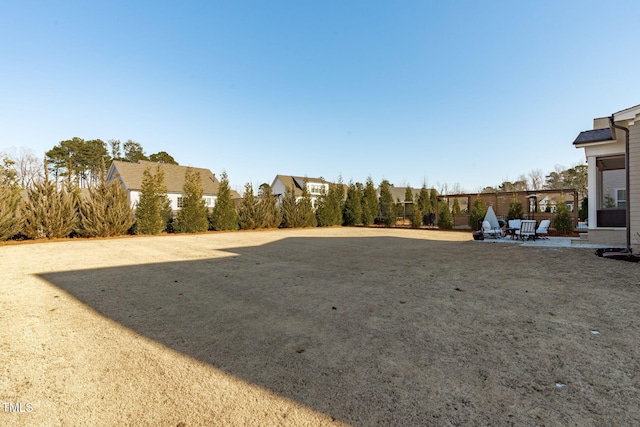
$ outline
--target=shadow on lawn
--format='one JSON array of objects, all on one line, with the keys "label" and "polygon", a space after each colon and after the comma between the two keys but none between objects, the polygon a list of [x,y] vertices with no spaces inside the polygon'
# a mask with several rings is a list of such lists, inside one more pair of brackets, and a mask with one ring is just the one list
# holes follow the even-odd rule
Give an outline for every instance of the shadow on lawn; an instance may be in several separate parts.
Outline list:
[{"label": "shadow on lawn", "polygon": [[[449,422],[460,422],[471,413],[468,396],[456,393],[451,376],[459,367],[455,354],[467,346],[463,333],[456,344],[447,343],[447,335],[456,334],[456,298],[461,296],[459,283],[442,286],[451,276],[451,248],[460,249],[461,242],[437,242],[438,253],[429,253],[430,241],[389,237],[368,238],[288,238],[262,246],[229,249],[231,257],[49,273],[40,276],[105,316],[144,336],[242,379],[346,422],[360,425],[383,424],[428,424],[447,414]],[[449,397],[442,395],[442,384],[449,384]],[[482,301],[477,301],[477,310],[485,310]]]}]

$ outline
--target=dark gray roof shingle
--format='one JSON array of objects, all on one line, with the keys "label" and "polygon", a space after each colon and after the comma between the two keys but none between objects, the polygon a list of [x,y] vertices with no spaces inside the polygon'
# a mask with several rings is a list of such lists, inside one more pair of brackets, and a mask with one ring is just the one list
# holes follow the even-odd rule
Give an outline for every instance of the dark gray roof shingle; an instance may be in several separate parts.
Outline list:
[{"label": "dark gray roof shingle", "polygon": [[606,128],[604,129],[600,129],[584,131],[580,133],[573,143],[575,145],[580,144],[614,140],[610,128]]}]

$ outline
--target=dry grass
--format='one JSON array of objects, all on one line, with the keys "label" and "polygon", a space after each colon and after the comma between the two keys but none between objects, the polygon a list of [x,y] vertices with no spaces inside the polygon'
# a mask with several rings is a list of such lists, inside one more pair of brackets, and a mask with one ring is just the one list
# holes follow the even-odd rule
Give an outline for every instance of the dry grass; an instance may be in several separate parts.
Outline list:
[{"label": "dry grass", "polygon": [[0,266],[3,272],[0,296],[0,320],[5,326],[0,341],[4,362],[0,372],[0,401],[32,404],[32,413],[0,412],[1,425],[300,425],[630,425],[640,420],[640,329],[638,325],[640,286],[639,265],[597,258],[590,249],[524,247],[473,242],[469,233],[379,229],[333,228],[318,229],[54,242],[0,247]]}]

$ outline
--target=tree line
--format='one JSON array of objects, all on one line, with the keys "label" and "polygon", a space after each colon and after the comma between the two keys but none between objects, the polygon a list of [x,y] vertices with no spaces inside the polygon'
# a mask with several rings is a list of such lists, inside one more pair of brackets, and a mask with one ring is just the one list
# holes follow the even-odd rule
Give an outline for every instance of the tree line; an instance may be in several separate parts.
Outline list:
[{"label": "tree line", "polygon": [[[301,197],[297,197],[293,188],[287,189],[279,202],[268,184],[261,184],[256,193],[249,182],[245,186],[243,198],[237,203],[232,199],[227,173],[223,172],[214,209],[207,208],[203,199],[200,175],[187,168],[181,209],[172,214],[161,168],[145,170],[140,198],[135,207],[130,207],[124,189],[117,181],[105,182],[106,165],[115,160],[135,162],[142,160],[178,164],[165,150],[147,157],[140,143],[130,140],[122,144],[117,140],[104,141],[73,138],[61,142],[46,153],[45,162],[40,164],[33,155],[24,150],[13,158],[5,154],[0,167],[0,241],[15,238],[105,237],[126,234],[155,234],[163,232],[201,232],[209,230],[223,230],[328,226],[380,224],[394,226],[398,217],[408,217],[413,228],[429,224],[438,205],[438,227],[445,228],[452,226],[456,207],[436,203],[439,193],[423,184],[414,200],[414,191],[407,186],[404,200],[393,200],[390,189],[394,186],[385,179],[379,185],[379,197],[371,176],[363,183],[357,182],[330,184],[328,190],[317,198],[315,206],[307,189],[303,187]],[[547,176],[542,188],[586,188],[586,166],[582,165],[566,170],[556,170]],[[514,183],[506,182],[497,187],[484,187],[483,192],[508,192],[531,188],[532,183],[519,180]]]},{"label": "tree line", "polygon": [[582,198],[587,196],[587,185],[588,169],[586,164],[580,164],[568,169],[564,169],[560,166],[556,166],[555,170],[546,175],[539,169],[533,170],[529,172],[528,176],[521,175],[514,181],[505,181],[497,186],[489,186],[485,187],[480,191],[484,193],[549,190],[574,189],[578,191],[579,197]]},{"label": "tree line", "polygon": [[178,164],[173,157],[166,152],[162,151],[147,156],[141,144],[132,140],[128,140],[122,144],[120,140],[113,139],[106,142],[99,139],[89,140],[75,137],[68,140],[64,140],[45,153],[45,160],[48,166],[48,172],[52,174],[55,179],[64,178],[75,182],[76,186],[84,188],[97,183],[102,172],[114,160],[133,162],[144,160],[161,163]]},{"label": "tree line", "polygon": [[[315,207],[308,189],[304,185],[301,197],[296,196],[295,188],[288,188],[280,201],[267,183],[261,185],[255,195],[251,183],[246,184],[244,194],[240,201],[233,201],[227,173],[222,173],[215,205],[210,209],[206,206],[200,174],[190,168],[186,168],[185,181],[180,200],[181,208],[173,213],[164,180],[164,173],[159,164],[154,170],[150,167],[144,171],[139,200],[131,207],[124,189],[117,179],[106,183],[104,168],[86,189],[81,189],[77,180],[50,176],[50,167],[44,166],[43,179],[34,181],[25,188],[20,185],[17,172],[7,160],[0,169],[0,240],[81,237],[106,237],[127,234],[158,234],[163,232],[186,233],[243,229],[311,227],[319,226],[368,225],[379,222],[389,225],[395,224],[400,204],[392,199],[390,191],[391,184],[385,180],[381,183],[379,198],[371,176],[365,183],[331,184],[317,199]],[[423,212],[433,212],[437,193],[423,186],[414,204],[411,190],[405,198],[413,203],[412,222],[416,227],[422,225]]]}]

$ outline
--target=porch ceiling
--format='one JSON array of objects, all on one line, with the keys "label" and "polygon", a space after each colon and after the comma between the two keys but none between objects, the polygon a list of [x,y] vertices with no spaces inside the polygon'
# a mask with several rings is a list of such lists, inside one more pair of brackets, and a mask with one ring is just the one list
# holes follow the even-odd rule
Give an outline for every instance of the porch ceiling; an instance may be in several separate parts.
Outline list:
[{"label": "porch ceiling", "polygon": [[617,156],[615,157],[606,157],[597,159],[597,165],[600,170],[616,170],[625,168],[625,160],[624,156]]}]

